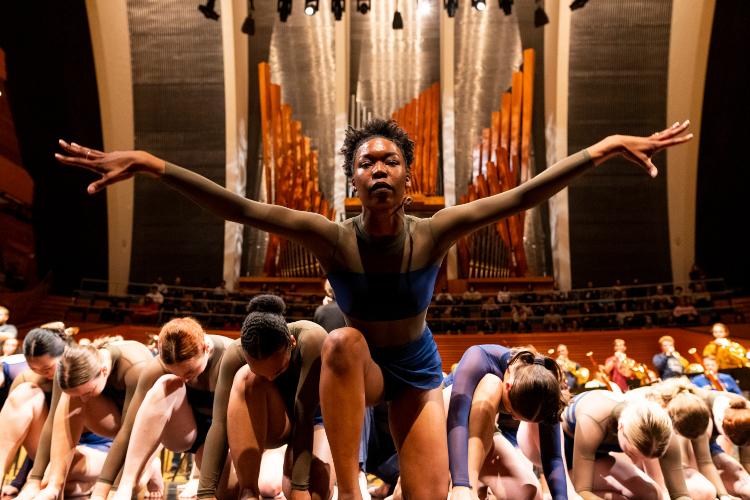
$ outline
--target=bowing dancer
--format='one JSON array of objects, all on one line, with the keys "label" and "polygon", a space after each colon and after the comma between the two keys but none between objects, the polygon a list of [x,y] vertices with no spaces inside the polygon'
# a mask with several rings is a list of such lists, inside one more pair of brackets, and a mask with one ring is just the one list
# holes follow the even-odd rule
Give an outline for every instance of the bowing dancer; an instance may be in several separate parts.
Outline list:
[{"label": "bowing dancer", "polygon": [[[602,390],[594,390],[577,395],[563,413],[562,421],[567,464],[572,467],[571,476],[575,490],[584,500],[606,498],[625,498],[642,500],[662,498],[661,476],[670,499],[690,500],[683,472],[679,443],[674,437],[672,423],[666,411],[657,403],[643,399],[627,400],[624,395]],[[657,467],[652,459],[659,459]]]},{"label": "bowing dancer", "polygon": [[[36,328],[28,332],[23,343],[24,361],[20,362],[17,358],[4,360],[2,389],[5,397],[0,415],[0,421],[4,423],[0,429],[0,461],[3,465],[2,479],[4,479],[12,460],[21,445],[27,452],[26,475],[30,472],[31,461],[35,458],[42,430],[47,417],[52,397],[52,383],[60,358],[67,347],[72,344],[72,339],[61,322]],[[3,495],[16,495],[25,481],[25,475],[22,481],[3,486]]]},{"label": "bowing dancer", "polygon": [[[321,348],[326,337],[326,330],[311,321],[298,321],[288,324],[283,316],[285,305],[281,298],[271,295],[261,295],[251,300],[250,311],[243,324],[239,346],[232,346],[220,371],[214,408],[214,421],[207,441],[205,454],[211,453],[214,458],[226,456],[227,441],[237,475],[243,500],[259,500],[264,486],[280,472],[271,470],[263,462],[270,459],[271,464],[279,462],[263,452],[286,445],[286,452],[282,462],[284,497],[290,500],[308,499],[327,500],[333,495],[333,485],[328,446],[322,427],[316,425],[316,413],[319,406],[319,389]],[[204,466],[201,470],[199,497],[204,498],[216,482],[216,468],[210,470]]]},{"label": "bowing dancer", "polygon": [[[719,472],[722,481],[728,493],[746,500],[750,500],[750,406],[747,400],[730,392],[701,389],[697,389],[697,394],[703,399],[710,411],[712,427],[708,445],[711,458]],[[739,462],[735,457],[735,445],[739,451]],[[730,449],[730,454],[723,448]],[[726,444],[721,446],[720,441]]]},{"label": "bowing dancer", "polygon": [[321,405],[326,424],[337,431],[329,436],[341,500],[361,497],[358,481],[358,446],[365,406],[384,400],[390,401],[390,425],[399,456],[403,492],[411,499],[434,499],[448,496],[448,457],[441,387],[442,374],[440,357],[425,319],[440,265],[449,248],[461,237],[498,220],[537,205],[568,185],[574,178],[614,156],[625,156],[654,176],[657,171],[650,158],[662,149],[689,141],[686,121],[648,137],[612,136],[547,168],[543,173],[509,191],[461,205],[444,208],[428,219],[405,215],[415,143],[393,121],[373,120],[360,129],[348,129],[343,148],[344,168],[361,203],[362,214],[337,224],[317,214],[247,200],[196,174],[142,151],[107,153],[60,141],[65,154],[55,155],[62,163],[90,169],[103,176],[88,187],[90,194],[137,174],[153,175],[223,218],[266,230],[303,245],[316,256],[326,273],[349,326],[330,333],[322,350]]},{"label": "bowing dancer", "polygon": [[557,361],[523,348],[510,349],[499,345],[480,345],[470,347],[463,355],[455,372],[447,418],[449,455],[452,484],[451,500],[476,499],[480,480],[497,498],[541,499],[541,489],[529,463],[519,459],[512,443],[501,434],[495,434],[495,422],[498,411],[521,422],[516,437],[511,437],[528,459],[541,465],[553,499],[568,499],[565,464],[563,460],[560,416],[566,404],[566,397],[562,391],[563,375]]},{"label": "bowing dancer", "polygon": [[121,471],[122,473],[114,499],[130,499],[152,457],[160,445],[177,452],[196,453],[196,460],[200,466],[205,438],[211,423],[214,396],[221,360],[232,340],[226,337],[206,334],[200,324],[192,318],[175,318],[162,327],[158,337],[158,357],[154,358],[142,369],[128,410],[107,457],[92,494],[92,499],[106,499],[112,485]]},{"label": "bowing dancer", "polygon": [[[66,349],[59,361],[55,376],[50,410],[43,429],[30,478],[18,498],[22,500],[54,500],[64,493],[82,493],[91,488],[99,475],[106,456],[106,449],[96,449],[77,445],[85,429],[98,435],[111,438],[115,436],[127,411],[141,372],[153,358],[150,352],[143,344],[133,341],[119,341],[106,344],[98,349],[92,346],[74,346]],[[159,469],[154,490],[161,492]],[[43,476],[47,485],[42,488]],[[72,483],[73,476],[79,479]],[[98,448],[109,448],[105,445]]]},{"label": "bowing dancer", "polygon": [[648,399],[665,408],[672,422],[681,451],[683,470],[688,490],[694,500],[719,498],[728,500],[737,498],[729,494],[711,455],[711,438],[714,428],[709,407],[705,400],[704,393],[686,379],[687,378],[672,378],[650,386],[633,389],[626,394],[626,400]]}]

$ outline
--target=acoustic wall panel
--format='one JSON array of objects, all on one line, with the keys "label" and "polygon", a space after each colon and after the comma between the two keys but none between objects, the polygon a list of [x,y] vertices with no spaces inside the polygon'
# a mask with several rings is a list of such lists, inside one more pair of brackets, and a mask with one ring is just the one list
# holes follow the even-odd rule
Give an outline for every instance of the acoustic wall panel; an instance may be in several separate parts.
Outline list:
[{"label": "acoustic wall panel", "polygon": [[[568,146],[571,154],[612,134],[648,135],[665,127],[667,78],[671,1],[625,0],[618,2],[590,2],[572,13],[570,37]],[[653,160],[663,174],[652,180],[643,170],[623,159],[615,159],[574,181],[569,190],[571,264],[574,287],[585,286],[590,279],[596,286],[608,286],[618,278],[627,284],[636,278],[643,282],[668,281],[671,276],[666,190],[665,157],[663,153]]]},{"label": "acoustic wall panel", "polygon": [[[135,135],[135,146],[201,174],[223,185],[225,176],[224,97],[221,24],[205,18],[197,9],[197,4],[173,0],[156,2],[145,0],[128,0],[128,11],[132,56]],[[160,275],[170,282],[174,276],[183,276],[183,283],[215,285],[222,278],[224,222],[165,186],[146,178],[137,178],[134,199],[133,250],[131,262],[131,282],[150,282]]]}]

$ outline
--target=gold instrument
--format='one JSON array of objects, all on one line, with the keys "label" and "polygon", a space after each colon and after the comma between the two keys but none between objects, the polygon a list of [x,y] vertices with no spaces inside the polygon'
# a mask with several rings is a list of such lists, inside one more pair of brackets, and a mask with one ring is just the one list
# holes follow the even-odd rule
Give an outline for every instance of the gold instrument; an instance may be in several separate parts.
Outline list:
[{"label": "gold instrument", "polygon": [[711,371],[707,370],[703,364],[703,360],[698,354],[696,348],[691,348],[688,352],[695,358],[696,362],[700,364],[703,368],[703,372],[706,377],[711,383],[712,387],[716,390],[721,391],[726,391],[726,389],[721,381],[719,380],[717,375]]},{"label": "gold instrument", "polygon": [[620,392],[619,386],[617,389],[613,388],[617,386],[611,380],[607,374],[594,359],[592,351],[588,351],[586,355],[590,360],[596,371],[598,377],[604,384],[606,389],[612,391],[616,392]]},{"label": "gold instrument", "polygon": [[[579,364],[567,358],[562,365],[558,360],[562,370],[571,373],[575,378],[579,386],[583,386],[589,379],[590,375],[590,372],[588,368],[580,366]],[[555,349],[550,349],[546,352],[551,356],[555,354]]]},{"label": "gold instrument", "polygon": [[703,352],[703,356],[714,355],[716,359],[720,369],[739,368],[746,368],[750,367],[750,359],[748,359],[748,353],[745,347],[738,343],[731,341],[725,337],[726,345],[715,340],[707,345]]},{"label": "gold instrument", "polygon": [[629,372],[639,380],[641,386],[649,385],[657,381],[657,378],[654,372],[647,367],[644,363],[640,363],[630,357],[626,357],[623,361],[620,362],[620,372],[624,371]]}]

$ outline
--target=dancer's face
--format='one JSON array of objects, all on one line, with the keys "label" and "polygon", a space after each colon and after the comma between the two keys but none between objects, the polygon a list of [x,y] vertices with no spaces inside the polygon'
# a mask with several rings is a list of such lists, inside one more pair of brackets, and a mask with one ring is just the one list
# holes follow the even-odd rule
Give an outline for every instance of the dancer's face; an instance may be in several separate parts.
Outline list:
[{"label": "dancer's face", "polygon": [[172,374],[180,378],[185,382],[188,382],[195,379],[205,371],[210,356],[207,349],[204,348],[200,354],[184,361],[171,364],[164,364],[165,368]]},{"label": "dancer's face", "polygon": [[639,462],[645,458],[640,452],[627,438],[624,433],[623,426],[618,424],[618,430],[617,434],[618,440],[620,447],[623,451],[631,460],[635,462]]},{"label": "dancer's face", "polygon": [[92,379],[76,387],[63,390],[70,396],[79,398],[84,403],[91,399],[101,395],[105,388],[109,372],[106,367],[101,367],[96,376]]},{"label": "dancer's face", "polygon": [[27,363],[30,369],[35,373],[49,380],[52,380],[57,369],[59,357],[54,357],[47,354],[33,357],[27,357]]},{"label": "dancer's face", "polygon": [[355,153],[352,184],[364,206],[372,207],[381,206],[391,207],[400,204],[403,200],[406,187],[410,184],[410,180],[403,155],[399,147],[389,140],[381,137],[375,137],[361,144]]},{"label": "dancer's face", "polygon": [[290,362],[292,352],[296,344],[296,339],[291,336],[291,345],[280,349],[271,355],[263,359],[257,359],[245,353],[245,358],[251,370],[254,374],[270,381],[274,380],[288,369]]}]

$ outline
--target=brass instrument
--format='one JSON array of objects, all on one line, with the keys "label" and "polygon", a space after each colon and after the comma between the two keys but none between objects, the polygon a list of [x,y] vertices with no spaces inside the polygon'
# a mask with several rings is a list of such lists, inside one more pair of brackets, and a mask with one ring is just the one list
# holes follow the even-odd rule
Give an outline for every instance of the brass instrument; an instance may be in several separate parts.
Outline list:
[{"label": "brass instrument", "polygon": [[[582,386],[588,381],[590,376],[590,372],[588,368],[580,366],[579,364],[569,359],[567,359],[562,365],[558,360],[558,364],[560,364],[562,370],[571,373],[575,378],[578,385]],[[555,349],[549,349],[547,352],[550,357],[555,354]],[[556,361],[559,359],[555,357]]]},{"label": "brass instrument", "polygon": [[703,372],[706,377],[711,383],[712,387],[716,390],[721,391],[726,391],[726,389],[721,381],[719,380],[717,375],[711,371],[707,370],[703,364],[703,360],[701,356],[697,352],[697,348],[690,348],[688,352],[693,356],[697,363],[703,367]]},{"label": "brass instrument", "polygon": [[747,350],[737,342],[729,341],[729,345],[718,345],[716,356],[717,360],[723,357],[729,358],[733,364],[746,368],[750,367],[750,360],[747,356]]},{"label": "brass instrument", "polygon": [[[620,392],[620,388],[613,383],[607,374],[594,359],[592,351],[588,351],[586,355],[590,360],[593,365],[598,377],[605,385],[606,389],[615,392]],[[617,387],[617,389],[614,388]]]},{"label": "brass instrument", "polygon": [[626,357],[623,361],[620,362],[620,367],[632,373],[639,381],[641,386],[649,385],[659,380],[655,373],[647,367],[644,363],[640,363],[630,357]]}]

